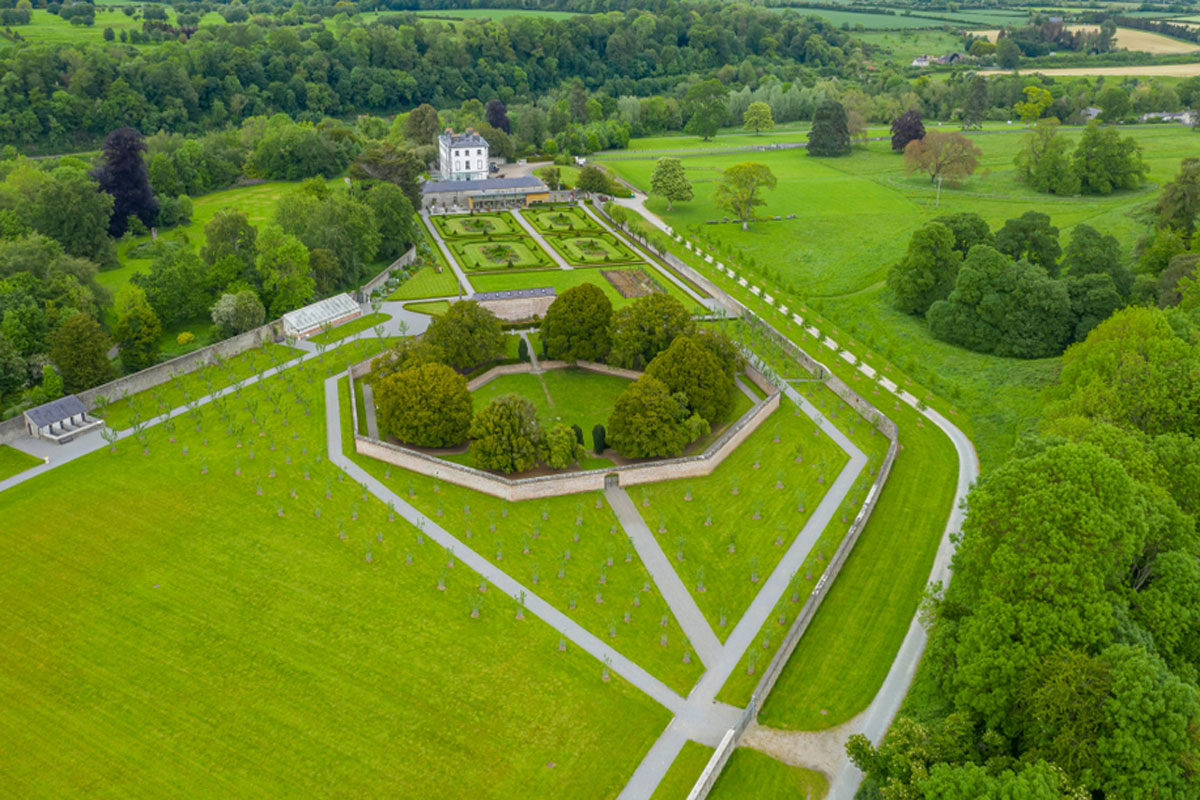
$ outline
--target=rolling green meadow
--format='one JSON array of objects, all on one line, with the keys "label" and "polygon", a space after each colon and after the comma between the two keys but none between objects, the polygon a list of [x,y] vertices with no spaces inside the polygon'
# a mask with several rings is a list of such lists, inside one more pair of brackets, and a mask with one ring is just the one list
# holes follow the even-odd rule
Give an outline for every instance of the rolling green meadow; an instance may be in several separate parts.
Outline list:
[{"label": "rolling green meadow", "polygon": [[[373,342],[348,344],[229,399],[145,432],[144,443],[130,437],[0,495],[0,553],[8,566],[0,597],[9,611],[0,626],[7,667],[0,674],[1,773],[13,794],[31,796],[158,794],[215,797],[246,794],[435,796],[451,783],[465,792],[492,797],[615,796],[669,715],[619,678],[603,683],[598,662],[573,647],[559,653],[557,633],[534,618],[516,619],[513,599],[480,589],[480,578],[405,523],[389,521],[388,510],[326,462],[322,381],[348,358],[361,358],[377,346]],[[470,617],[473,595],[483,600],[479,619]]]},{"label": "rolling green meadow", "polygon": [[[925,383],[934,375],[940,392],[967,415],[983,463],[1000,460],[1019,436],[1036,422],[1040,390],[1057,376],[1058,359],[1024,361],[974,353],[932,339],[923,320],[894,310],[885,283],[888,268],[904,254],[910,233],[938,215],[975,210],[994,228],[1034,207],[1049,213],[1065,244],[1073,227],[1083,222],[1116,236],[1127,254],[1150,226],[1141,214],[1153,203],[1157,187],[1176,175],[1181,159],[1193,154],[1200,137],[1179,126],[1144,126],[1125,129],[1142,144],[1150,179],[1144,188],[1103,197],[1058,198],[1037,194],[1017,181],[1012,161],[1024,138],[1019,125],[1002,134],[993,129],[971,135],[983,152],[978,171],[958,188],[943,187],[940,198],[926,176],[905,175],[902,158],[884,141],[856,145],[849,157],[812,159],[801,150],[705,155],[682,159],[696,197],[667,213],[665,199],[651,196],[646,206],[676,229],[754,274],[770,273],[767,280],[827,323]],[[780,182],[777,190],[765,193],[761,216],[782,216],[786,219],[754,221],[747,232],[734,223],[710,225],[707,221],[723,217],[710,200],[721,170],[745,160],[768,164]],[[641,189],[648,188],[653,160],[609,161],[609,168]],[[829,242],[850,242],[849,247],[831,247]],[[1077,138],[1079,129],[1066,129],[1067,136]]]}]

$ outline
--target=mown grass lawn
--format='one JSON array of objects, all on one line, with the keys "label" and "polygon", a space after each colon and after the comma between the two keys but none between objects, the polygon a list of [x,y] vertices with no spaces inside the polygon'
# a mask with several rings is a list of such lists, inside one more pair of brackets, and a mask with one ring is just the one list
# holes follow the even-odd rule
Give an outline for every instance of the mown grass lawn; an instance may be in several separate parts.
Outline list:
[{"label": "mown grass lawn", "polygon": [[881,407],[899,426],[900,451],[871,518],[814,619],[779,678],[758,718],[763,725],[800,730],[820,730],[839,725],[867,707],[882,683],[919,604],[952,505],[957,478],[957,456],[949,439],[930,422],[919,423],[921,416],[904,403]]},{"label": "mown grass lawn", "polygon": [[657,483],[629,490],[634,503],[720,640],[726,639],[848,459],[846,455],[805,416],[797,416],[798,408],[787,398],[710,476]]},{"label": "mown grass lawn", "polygon": [[476,410],[486,406],[491,400],[513,392],[530,401],[537,409],[538,417],[543,427],[548,428],[558,423],[579,425],[584,434],[584,443],[590,450],[592,443],[592,429],[598,423],[606,426],[615,401],[632,383],[625,378],[578,369],[557,369],[535,374],[529,373],[500,376],[471,393]]},{"label": "mown grass lawn", "polygon": [[311,337],[310,341],[319,344],[330,344],[370,329],[377,325],[381,325],[391,319],[391,315],[380,313],[371,313],[342,324],[327,331]]},{"label": "mown grass lawn", "polygon": [[354,453],[347,384],[342,383],[343,444],[346,455],[448,531],[506,572],[685,697],[704,669],[600,492],[513,503],[395,467]]},{"label": "mown grass lawn", "polygon": [[[388,521],[388,510],[326,462],[322,379],[310,383],[298,373],[244,389],[241,397],[179,421],[172,444],[161,426],[148,430],[147,455],[133,438],[74,461],[0,495],[0,556],[6,564],[0,599],[7,611],[0,632],[6,667],[0,673],[1,772],[12,796],[128,795],[247,796],[442,796],[451,785],[455,794],[495,797],[615,797],[670,715],[619,678],[603,684],[600,664],[573,646],[558,652],[558,634],[532,616],[518,622],[515,602],[492,589],[480,595],[478,577],[407,525]],[[266,434],[240,450],[224,428],[231,422]],[[318,374],[341,365],[333,351],[311,366]],[[285,428],[270,395],[294,409]],[[471,618],[472,598],[483,599],[479,619]],[[257,402],[257,424],[245,405]]]},{"label": "mown grass lawn", "polygon": [[457,278],[453,272],[447,268],[438,273],[433,267],[424,267],[414,274],[386,298],[390,301],[418,299],[436,297],[452,296],[458,294],[459,286]]},{"label": "mown grass lawn", "polygon": [[743,708],[750,700],[764,670],[779,648],[786,633],[799,614],[847,533],[882,463],[888,447],[888,439],[877,432],[827,388],[810,385],[809,400],[818,406],[851,440],[868,458],[867,468],[859,475],[847,498],[820,534],[815,545],[798,568],[786,592],[780,598],[758,631],[752,647],[748,648],[718,694],[718,700]]},{"label": "mown grass lawn", "polygon": [[109,403],[95,412],[107,420],[110,427],[118,430],[129,428],[134,417],[146,422],[161,414],[253,376],[257,373],[272,368],[303,354],[300,350],[271,342],[262,345],[221,361],[181,375],[155,388],[123,398],[119,397],[108,398]]},{"label": "mown grass lawn", "polygon": [[685,800],[714,752],[713,748],[688,740],[677,756],[651,797],[651,800]]},{"label": "mown grass lawn", "polygon": [[6,479],[26,470],[44,463],[42,460],[8,445],[0,445],[0,480]]},{"label": "mown grass lawn", "polygon": [[709,796],[718,800],[730,800],[752,797],[756,800],[801,800],[807,798],[823,798],[828,791],[828,781],[822,773],[790,766],[755,750],[739,746],[731,755]]}]

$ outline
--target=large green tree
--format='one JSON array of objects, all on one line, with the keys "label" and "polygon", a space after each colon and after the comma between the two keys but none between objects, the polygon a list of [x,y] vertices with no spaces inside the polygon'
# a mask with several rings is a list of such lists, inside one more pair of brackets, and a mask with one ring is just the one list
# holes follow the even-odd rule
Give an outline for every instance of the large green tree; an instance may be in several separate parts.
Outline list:
[{"label": "large green tree", "polygon": [[1071,142],[1058,132],[1059,124],[1057,118],[1047,118],[1038,121],[1031,132],[1026,137],[1014,160],[1018,173],[1025,182],[1036,191],[1060,195],[1076,195],[1080,189],[1080,180],[1070,157]]},{"label": "large green tree", "polygon": [[975,212],[959,212],[952,214],[940,216],[931,221],[940,223],[949,228],[954,237],[954,248],[965,258],[973,245],[982,244],[994,245],[994,237],[986,221]]},{"label": "large green tree", "polygon": [[50,336],[50,358],[61,374],[65,391],[69,393],[76,393],[104,383],[113,378],[113,370],[107,354],[110,345],[109,338],[97,321],[84,313],[76,313],[64,321]]},{"label": "large green tree", "polygon": [[114,337],[119,347],[121,362],[126,372],[135,372],[153,365],[158,359],[162,329],[161,323],[147,299],[146,294],[140,287],[130,284],[117,293],[114,305],[117,319],[114,329]]},{"label": "large green tree", "polygon": [[584,283],[569,289],[555,299],[547,311],[541,326],[541,333],[548,357],[573,362],[580,360],[602,362],[607,358],[611,345],[610,329],[613,315],[611,302],[601,289],[591,283]]},{"label": "large green tree", "polygon": [[759,195],[761,191],[774,189],[778,181],[767,165],[755,162],[743,162],[732,166],[724,170],[713,196],[714,204],[719,208],[727,211],[737,220],[741,221],[743,230],[748,230],[748,225],[755,208],[767,202]]},{"label": "large green tree", "polygon": [[227,337],[239,334],[261,326],[265,319],[265,308],[255,292],[251,289],[244,289],[236,293],[224,293],[214,305],[211,312],[212,319],[220,335]]},{"label": "large green tree", "polygon": [[1112,278],[1114,284],[1122,295],[1128,294],[1134,278],[1124,263],[1120,245],[1116,237],[1110,234],[1102,234],[1090,225],[1081,223],[1072,230],[1070,240],[1064,252],[1062,263],[1062,270],[1067,276],[1080,277],[1095,274],[1105,274]]},{"label": "large green tree", "polygon": [[664,293],[653,293],[637,299],[632,303],[617,311],[613,318],[612,345],[609,362],[617,366],[633,369],[642,369],[660,352],[666,349],[677,336],[695,331],[695,324],[687,310],[680,301]]},{"label": "large green tree", "polygon": [[207,315],[211,301],[207,286],[207,272],[203,263],[194,251],[186,247],[168,247],[152,264],[149,273],[136,273],[130,281],[144,289],[151,305],[164,323],[171,325]]},{"label": "large green tree", "polygon": [[264,297],[272,318],[277,318],[287,312],[310,303],[315,295],[315,281],[310,271],[309,251],[297,237],[286,234],[278,225],[266,225],[258,239],[255,267],[257,273],[261,278]]},{"label": "large green tree", "polygon": [[1195,346],[1183,339],[1170,324],[1164,312],[1152,308],[1132,307],[1121,310],[1092,330],[1086,340],[1067,349],[1063,357],[1059,384],[1048,391],[1050,403],[1046,413],[1056,416],[1078,415],[1155,435],[1172,432],[1185,432],[1193,436],[1200,435],[1200,357]]},{"label": "large green tree", "polygon": [[843,105],[830,97],[815,108],[806,149],[808,155],[817,156],[840,156],[850,153],[850,137],[847,113]]},{"label": "large green tree", "polygon": [[692,184],[688,181],[681,159],[665,157],[657,160],[650,176],[651,188],[651,193],[664,197],[668,200],[668,211],[673,211],[673,205],[675,201],[686,202],[693,198]]},{"label": "large green tree", "polygon": [[753,131],[757,135],[764,129],[769,130],[774,127],[774,121],[770,105],[762,101],[750,102],[743,115],[743,129]]},{"label": "large green tree", "polygon": [[369,189],[366,195],[366,204],[372,211],[380,238],[377,256],[391,260],[403,254],[416,240],[415,216],[414,209],[409,199],[400,187],[391,183],[378,183]]},{"label": "large green tree", "polygon": [[1004,225],[995,235],[995,249],[1015,260],[1026,259],[1030,262],[1043,268],[1052,276],[1058,275],[1058,260],[1062,253],[1058,238],[1060,229],[1050,223],[1050,217],[1046,214],[1030,210],[1025,212],[1019,217],[1007,220]]},{"label": "large green tree", "polygon": [[689,116],[684,128],[685,133],[702,137],[706,141],[715,134],[724,123],[727,115],[726,105],[727,89],[720,81],[712,79],[697,83],[688,89],[684,99],[684,110]]},{"label": "large green tree", "polygon": [[209,267],[220,273],[221,277],[210,282],[212,290],[221,290],[232,281],[239,279],[247,284],[257,286],[261,279],[255,272],[257,229],[251,224],[244,213],[232,207],[226,207],[217,211],[204,228],[204,244],[200,250],[200,256]]},{"label": "large green tree", "polygon": [[472,399],[467,387],[466,379],[447,366],[435,363],[423,363],[390,375],[376,382],[375,397],[381,431],[403,442],[419,446],[437,448],[454,447],[466,440],[472,423]]},{"label": "large green tree", "polygon": [[1132,137],[1121,138],[1117,130],[1101,126],[1093,121],[1085,128],[1073,156],[1075,170],[1080,177],[1082,193],[1107,195],[1116,190],[1137,188],[1144,181],[1147,170],[1142,158],[1141,148]]},{"label": "large green tree", "polygon": [[914,232],[910,240],[905,257],[890,268],[887,280],[888,286],[894,294],[896,307],[907,313],[924,315],[935,301],[945,299],[953,289],[963,255],[956,249],[954,235],[948,227],[938,222],[932,222]]},{"label": "large green tree", "polygon": [[112,216],[113,202],[112,196],[100,191],[96,183],[83,171],[69,166],[62,166],[53,171],[52,180],[43,182],[34,194],[31,206],[33,229],[59,242],[67,253],[91,260],[104,267],[115,267],[117,263],[115,248],[108,234],[108,226]]},{"label": "large green tree", "polygon": [[1200,158],[1188,157],[1181,162],[1179,174],[1163,188],[1156,205],[1160,224],[1174,228],[1181,232],[1185,243],[1190,242],[1195,232],[1197,216],[1200,212]]},{"label": "large green tree", "polygon": [[1022,261],[1015,263],[988,245],[976,245],[960,267],[955,287],[946,300],[935,301],[926,314],[931,332],[938,338],[977,351],[1024,358],[1039,358],[1058,354],[1070,338],[1072,323],[1069,294],[1061,283],[1050,278],[1039,268]]},{"label": "large green tree", "polygon": [[298,191],[284,197],[276,205],[275,220],[285,233],[295,236],[311,250],[324,249],[334,254],[338,267],[336,288],[346,288],[357,285],[364,276],[364,269],[376,256],[382,237],[372,208],[346,191],[332,191],[321,197],[305,191]]},{"label": "large green tree", "polygon": [[[643,376],[617,398],[608,422],[606,440],[608,445],[626,458],[671,457],[680,455],[698,429],[688,423],[684,397],[672,395],[664,383],[652,377]],[[697,417],[700,424],[704,421]]]},{"label": "large green tree", "polygon": [[666,350],[659,353],[646,367],[645,376],[661,381],[672,395],[683,393],[688,411],[698,415],[712,425],[721,421],[732,411],[735,387],[733,379],[723,368],[721,363],[695,336],[678,336]]},{"label": "large green tree", "polygon": [[523,472],[535,466],[545,446],[545,433],[538,424],[535,407],[530,401],[515,394],[509,394],[495,399],[478,411],[470,425],[469,433],[471,438],[470,451],[476,467],[507,473]]},{"label": "large green tree", "polygon": [[425,340],[439,351],[445,364],[464,370],[483,364],[495,358],[502,352],[503,334],[499,321],[494,314],[474,301],[460,301],[451,305],[445,314],[434,319],[425,333]]}]

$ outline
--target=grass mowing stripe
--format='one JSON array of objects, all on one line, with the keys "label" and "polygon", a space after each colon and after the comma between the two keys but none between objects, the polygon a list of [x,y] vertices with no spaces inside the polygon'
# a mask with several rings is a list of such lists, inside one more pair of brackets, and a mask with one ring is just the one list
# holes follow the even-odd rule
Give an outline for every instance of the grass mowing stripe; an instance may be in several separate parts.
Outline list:
[{"label": "grass mowing stripe", "polygon": [[957,475],[957,456],[950,439],[931,423],[922,423],[919,413],[902,403],[882,410],[899,425],[901,450],[866,528],[764,705],[758,719],[763,725],[800,730],[820,730],[839,725],[867,707],[885,678],[920,601],[952,505]]},{"label": "grass mowing stripe", "polygon": [[714,752],[714,748],[689,740],[677,756],[653,794],[650,800],[685,800]]},{"label": "grass mowing stripe", "polygon": [[42,460],[8,445],[0,445],[0,480],[6,479],[45,462]]}]

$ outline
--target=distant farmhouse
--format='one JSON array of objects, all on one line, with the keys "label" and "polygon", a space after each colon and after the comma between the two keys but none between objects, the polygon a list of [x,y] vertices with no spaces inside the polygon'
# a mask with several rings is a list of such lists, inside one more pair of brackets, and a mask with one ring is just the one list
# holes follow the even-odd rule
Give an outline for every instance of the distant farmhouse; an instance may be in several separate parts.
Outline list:
[{"label": "distant farmhouse", "polygon": [[918,56],[911,62],[911,66],[918,67],[927,67],[933,65],[948,65],[957,63],[965,58],[964,53],[953,52],[948,54],[940,56],[922,55]]}]

